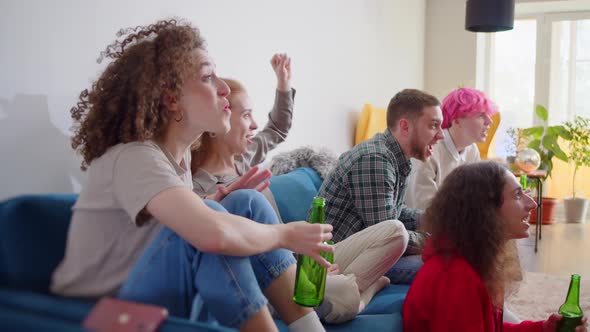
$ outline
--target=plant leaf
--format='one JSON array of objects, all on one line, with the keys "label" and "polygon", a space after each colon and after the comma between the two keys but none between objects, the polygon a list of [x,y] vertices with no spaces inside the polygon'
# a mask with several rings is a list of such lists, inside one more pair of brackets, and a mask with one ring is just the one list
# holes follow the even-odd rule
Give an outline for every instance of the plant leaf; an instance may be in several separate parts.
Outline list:
[{"label": "plant leaf", "polygon": [[547,169],[547,177],[551,177],[553,167],[553,163],[551,159],[549,159],[546,161]]},{"label": "plant leaf", "polygon": [[528,144],[528,147],[533,149],[537,151],[537,152],[540,151],[540,143],[541,143],[540,139],[536,139],[532,141]]},{"label": "plant leaf", "polygon": [[536,127],[532,127],[523,129],[522,133],[526,136],[530,136],[534,138],[535,140],[540,139],[544,132],[544,127],[542,126],[538,126]]},{"label": "plant leaf", "polygon": [[568,129],[562,125],[556,125],[554,126],[548,127],[548,133],[557,137],[560,136],[567,140],[571,140],[573,136],[572,135]]},{"label": "plant leaf", "polygon": [[539,116],[539,118],[545,122],[549,121],[548,120],[548,113],[547,109],[543,106],[541,105],[537,105],[536,108],[535,113],[536,111],[537,116]]},{"label": "plant leaf", "polygon": [[547,135],[543,137],[542,142],[543,147],[549,151],[552,152],[554,156],[563,161],[567,162],[568,160],[567,156],[563,151],[558,144],[555,136],[549,135]]}]

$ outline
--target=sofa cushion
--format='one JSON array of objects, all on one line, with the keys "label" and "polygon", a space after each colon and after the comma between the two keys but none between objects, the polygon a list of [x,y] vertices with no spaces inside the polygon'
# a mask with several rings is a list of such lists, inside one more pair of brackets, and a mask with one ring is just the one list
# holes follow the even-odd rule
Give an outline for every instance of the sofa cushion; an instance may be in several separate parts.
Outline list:
[{"label": "sofa cushion", "polygon": [[40,316],[34,313],[19,310],[9,307],[0,306],[0,330],[5,331],[18,331],[23,332],[32,331],[49,331],[72,332],[82,332],[88,331],[79,325],[81,324],[63,320],[54,317]]},{"label": "sofa cushion", "polygon": [[64,320],[78,321],[85,316],[95,303],[90,301],[86,301],[67,298],[51,295],[46,295],[24,290],[17,290],[0,288],[0,306],[10,307],[22,311],[26,311],[43,316],[44,315]]},{"label": "sofa cushion", "polygon": [[[68,330],[76,331],[75,327],[80,325],[95,303],[24,291],[19,291],[0,288],[0,331],[22,331],[27,329],[35,331],[50,330],[60,331],[64,330]],[[214,332],[228,332],[234,330],[223,327],[211,325],[199,322],[192,322],[181,318],[170,316],[165,321],[158,331],[163,332],[167,332],[171,331],[180,332],[186,331],[201,332],[209,331]],[[13,322],[1,320],[5,316],[14,312],[19,312],[29,318],[26,324],[19,325],[18,321]],[[14,329],[7,329],[14,326]],[[86,331],[78,328],[77,330]],[[55,325],[56,329],[52,329]]]},{"label": "sofa cushion", "polygon": [[52,272],[62,259],[64,255],[67,233],[71,215],[71,208],[78,196],[73,194],[48,194],[46,195],[32,195],[20,196],[0,203],[0,287],[18,288],[47,293]]},{"label": "sofa cushion", "polygon": [[[376,315],[359,315],[354,320],[340,324],[325,324],[324,326],[327,332],[361,331],[399,332],[403,331],[403,325],[401,313],[397,313]],[[275,321],[280,332],[288,332],[287,326],[282,321],[276,320]]]},{"label": "sofa cushion", "polygon": [[316,171],[310,168],[298,168],[286,174],[275,176],[270,179],[270,187],[278,207],[282,220],[286,223],[292,221],[306,220],[308,210],[312,204],[313,198],[317,193],[322,183],[322,180]]}]

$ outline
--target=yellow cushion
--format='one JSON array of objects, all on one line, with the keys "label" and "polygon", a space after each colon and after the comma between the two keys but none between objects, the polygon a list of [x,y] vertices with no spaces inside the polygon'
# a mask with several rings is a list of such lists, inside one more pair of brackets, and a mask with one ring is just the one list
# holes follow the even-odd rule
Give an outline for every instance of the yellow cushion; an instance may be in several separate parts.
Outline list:
[{"label": "yellow cushion", "polygon": [[376,133],[383,132],[387,128],[386,115],[386,108],[376,108],[369,104],[365,104],[363,108],[359,117],[356,129],[355,140],[355,145],[373,137]]},{"label": "yellow cushion", "polygon": [[501,118],[500,113],[498,112],[491,116],[492,123],[488,131],[488,135],[486,141],[477,144],[480,154],[480,158],[483,160],[489,159],[493,155],[489,154],[491,145],[495,134],[500,124]]}]

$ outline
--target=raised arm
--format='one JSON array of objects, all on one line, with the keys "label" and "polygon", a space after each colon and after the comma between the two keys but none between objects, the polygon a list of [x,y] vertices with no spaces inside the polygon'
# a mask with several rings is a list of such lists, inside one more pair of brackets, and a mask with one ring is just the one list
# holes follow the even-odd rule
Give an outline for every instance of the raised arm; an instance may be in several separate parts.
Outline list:
[{"label": "raised arm", "polygon": [[285,54],[275,54],[271,60],[271,64],[277,79],[277,85],[274,105],[268,116],[268,121],[266,125],[253,139],[246,152],[237,158],[250,167],[254,166],[263,162],[269,152],[279,144],[285,141],[292,124],[295,90],[291,88],[291,59]]},{"label": "raised arm", "polygon": [[291,59],[287,54],[283,53],[273,55],[270,62],[273,69],[277,78],[277,90],[280,91],[286,92],[291,90]]}]

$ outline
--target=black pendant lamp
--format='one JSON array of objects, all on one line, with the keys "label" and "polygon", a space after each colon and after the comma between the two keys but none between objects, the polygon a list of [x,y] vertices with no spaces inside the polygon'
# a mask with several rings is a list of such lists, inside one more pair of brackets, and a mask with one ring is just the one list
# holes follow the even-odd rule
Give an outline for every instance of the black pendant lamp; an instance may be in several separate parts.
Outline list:
[{"label": "black pendant lamp", "polygon": [[509,30],[513,29],[514,21],[515,0],[467,0],[466,5],[466,10],[465,29],[474,32],[495,32]]}]

